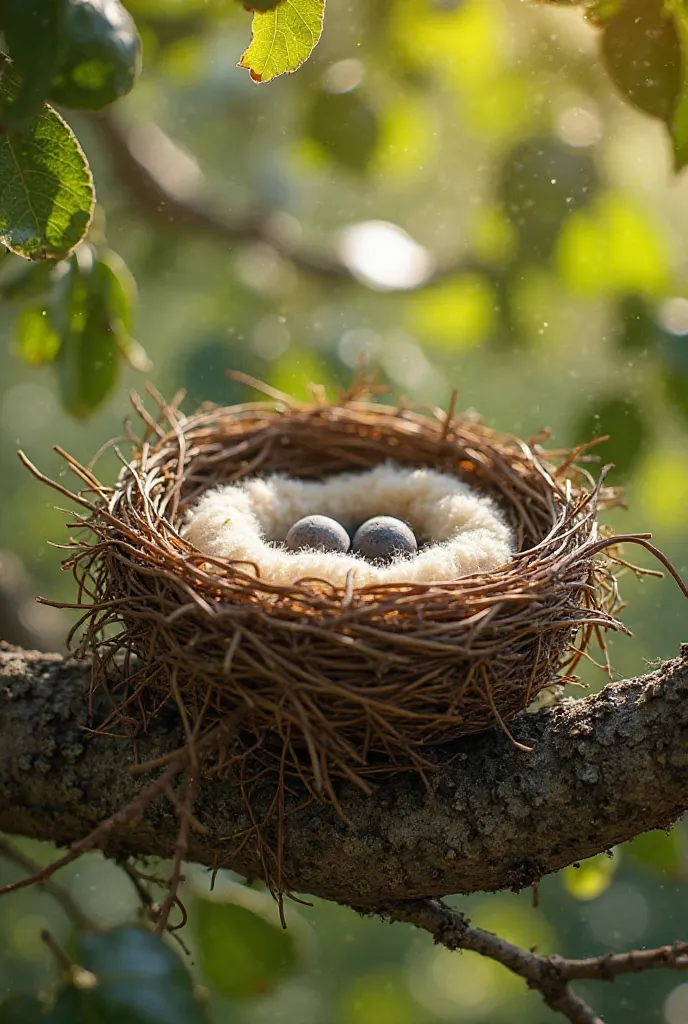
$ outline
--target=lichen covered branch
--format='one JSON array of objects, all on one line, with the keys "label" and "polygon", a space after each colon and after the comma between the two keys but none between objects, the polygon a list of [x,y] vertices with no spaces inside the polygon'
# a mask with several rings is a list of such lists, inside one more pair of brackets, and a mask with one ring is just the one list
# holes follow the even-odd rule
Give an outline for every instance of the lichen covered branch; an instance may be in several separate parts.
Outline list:
[{"label": "lichen covered branch", "polygon": [[[607,686],[599,695],[517,718],[510,726],[516,740],[534,751],[526,753],[497,731],[466,739],[435,753],[437,770],[427,776],[431,795],[421,779],[410,773],[380,781],[371,797],[344,783],[337,793],[346,821],[330,806],[308,803],[288,814],[283,835],[284,877],[290,888],[373,909],[387,901],[526,886],[538,878],[648,830],[669,827],[688,806],[688,649],[680,657],[637,679]],[[69,845],[81,840],[151,784],[151,777],[132,772],[135,748],[139,761],[154,762],[185,744],[177,714],[160,714],[136,741],[97,733],[98,715],[109,710],[95,702],[93,719],[89,718],[90,667],[52,655],[42,655],[0,645],[0,830]],[[227,865],[244,874],[260,877],[263,866],[245,832],[251,828],[239,786],[231,774],[215,772],[202,779],[194,813],[205,828],[188,833],[188,858],[210,866]],[[172,854],[178,835],[178,814],[162,794],[137,821],[117,821],[100,837],[106,854],[119,857]],[[258,822],[268,808],[270,793],[254,807]]]}]

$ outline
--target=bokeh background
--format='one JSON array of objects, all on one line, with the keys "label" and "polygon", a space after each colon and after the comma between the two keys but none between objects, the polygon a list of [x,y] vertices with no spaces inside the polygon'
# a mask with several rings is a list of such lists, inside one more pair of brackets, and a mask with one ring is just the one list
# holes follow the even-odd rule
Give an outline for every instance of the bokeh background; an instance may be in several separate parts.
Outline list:
[{"label": "bokeh background", "polygon": [[[102,212],[96,228],[134,273],[140,293],[136,334],[154,364],[146,378],[127,367],[110,399],[84,424],[61,410],[59,383],[50,368],[34,369],[22,361],[16,342],[17,304],[0,302],[0,637],[54,650],[62,644],[69,615],[34,606],[34,592],[69,601],[74,589],[48,540],[65,540],[63,517],[53,509],[54,498],[18,464],[19,446],[48,474],[64,473],[50,447],[56,442],[84,461],[123,427],[130,388],[143,390],[147,378],[167,397],[184,387],[186,410],[207,399],[224,403],[251,397],[249,389],[226,378],[225,369],[239,369],[300,397],[317,381],[333,397],[364,357],[396,395],[445,407],[455,386],[461,408],[477,409],[489,424],[526,436],[548,426],[558,447],[610,432],[599,456],[617,464],[609,481],[625,484],[628,508],[609,517],[623,531],[649,531],[684,576],[688,571],[688,179],[672,173],[669,145],[659,123],[631,109],[615,93],[599,60],[596,34],[576,9],[494,0],[329,0],[323,38],[313,57],[298,73],[258,87],[236,65],[250,32],[250,16],[230,0],[129,0],[145,44],[145,70],[138,87],[112,113],[118,127],[70,116],[94,169]],[[403,925],[387,926],[331,904],[286,908],[304,950],[295,969],[237,998],[213,996],[217,1024],[436,1024],[440,1022],[543,1024],[558,1019],[501,967],[470,954],[449,953]],[[657,832],[543,882],[538,909],[530,892],[455,899],[476,923],[522,945],[579,957],[686,938],[688,858],[683,824],[669,835]],[[656,658],[673,656],[685,634],[686,607],[672,581],[623,579],[631,637],[613,638],[610,652],[617,677],[640,673]],[[0,995],[49,982],[53,968],[38,933],[45,926],[68,942],[71,922],[47,895],[31,890],[3,899],[0,909]],[[657,972],[585,992],[609,1024],[688,1024],[688,984],[680,975]],[[130,920],[137,905],[129,881],[99,857],[90,857],[60,876],[77,902],[97,921]],[[141,180],[146,166],[174,199],[203,209],[208,220],[172,218]],[[123,133],[139,166],[132,179],[116,157]],[[586,663],[581,680],[592,689],[604,684],[600,670]],[[236,225],[255,211],[257,227],[237,238]],[[21,847],[43,861],[50,848],[24,842]],[[17,869],[0,860],[0,882],[15,876]],[[115,472],[114,456],[100,464],[104,477]]]}]

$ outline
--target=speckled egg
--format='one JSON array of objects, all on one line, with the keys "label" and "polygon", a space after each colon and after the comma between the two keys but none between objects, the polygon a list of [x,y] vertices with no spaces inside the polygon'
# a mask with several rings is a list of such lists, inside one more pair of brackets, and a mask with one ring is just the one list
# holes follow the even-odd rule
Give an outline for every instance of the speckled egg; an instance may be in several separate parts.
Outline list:
[{"label": "speckled egg", "polygon": [[399,557],[411,557],[417,553],[418,547],[416,538],[412,530],[402,521],[390,516],[378,516],[365,521],[355,533],[353,540],[353,551],[369,561],[387,565]]},{"label": "speckled egg", "polygon": [[350,548],[350,538],[345,528],[337,521],[329,517],[315,514],[305,517],[296,522],[289,531],[285,540],[285,547],[291,551],[313,550],[322,552],[347,553]]}]

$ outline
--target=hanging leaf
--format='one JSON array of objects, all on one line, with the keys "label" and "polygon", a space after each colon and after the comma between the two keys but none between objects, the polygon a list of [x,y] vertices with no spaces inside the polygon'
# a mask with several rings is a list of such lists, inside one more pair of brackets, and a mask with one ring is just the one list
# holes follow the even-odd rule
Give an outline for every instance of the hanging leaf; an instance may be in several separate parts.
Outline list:
[{"label": "hanging leaf", "polygon": [[603,59],[611,79],[626,98],[639,109],[670,124],[675,110],[681,86],[682,70],[681,44],[675,20],[662,0],[624,0],[618,11],[607,23],[603,31],[602,42]]},{"label": "hanging leaf", "polygon": [[179,957],[160,939],[143,929],[127,927],[104,932],[88,932],[80,935],[76,953],[78,964],[93,975],[93,986],[76,987],[69,984],[62,989],[51,1012],[41,1024],[160,1024],[210,1024],[206,1007],[195,994],[191,977]]},{"label": "hanging leaf", "polygon": [[119,375],[118,349],[104,292],[92,259],[90,266],[83,257],[79,261],[73,256],[69,274],[56,295],[51,307],[51,320],[61,340],[57,361],[62,401],[66,409],[77,418],[85,418],[94,411],[113,390]]},{"label": "hanging leaf", "polygon": [[343,93],[318,91],[314,94],[305,121],[305,131],[334,161],[356,172],[365,172],[378,141],[379,127],[377,115],[358,90]]},{"label": "hanging leaf", "polygon": [[657,831],[643,833],[624,845],[624,850],[633,862],[651,872],[672,880],[678,880],[685,877],[688,865],[686,837],[684,829],[680,825],[675,827],[668,833]]},{"label": "hanging leaf", "polygon": [[281,74],[295,72],[309,56],[317,44],[322,31],[324,15],[324,0],[283,0],[273,9],[254,14],[251,43],[243,55],[238,66],[247,68],[255,82],[266,82]]},{"label": "hanging leaf", "polygon": [[574,898],[581,901],[590,901],[600,896],[610,886],[618,864],[618,854],[611,857],[606,854],[601,854],[583,861],[579,864],[566,867],[563,872],[563,880],[566,891]]},{"label": "hanging leaf", "polygon": [[152,369],[152,363],[142,345],[132,336],[137,302],[137,290],[135,280],[123,260],[114,251],[107,249],[99,249],[95,260],[93,286],[98,291],[107,313],[110,327],[115,337],[117,347],[120,353],[134,369],[146,373]]},{"label": "hanging leaf", "polygon": [[608,435],[610,439],[597,446],[596,451],[603,462],[610,462],[614,464],[611,480],[613,482],[627,476],[633,471],[645,452],[649,441],[650,432],[643,413],[635,402],[622,396],[611,396],[593,400],[588,409],[580,418],[575,430],[575,440],[582,442]]},{"label": "hanging leaf", "polygon": [[301,958],[296,928],[282,929],[272,900],[260,893],[256,893],[237,885],[218,893],[198,895],[193,920],[196,934],[199,965],[208,984],[221,995],[234,998],[264,995],[274,990],[288,972],[294,969]]},{"label": "hanging leaf", "polygon": [[[18,255],[35,260],[58,259],[68,254],[85,235],[91,220],[95,197],[92,177],[82,150],[70,129],[54,110],[45,106],[21,134],[3,133],[0,139],[0,241]],[[18,78],[5,65],[0,82],[0,104],[3,112],[6,104],[16,98],[19,88]]]},{"label": "hanging leaf", "polygon": [[40,307],[31,307],[22,311],[17,318],[15,327],[17,336],[17,346],[23,359],[31,366],[39,366],[53,361],[57,355],[60,347],[60,338],[52,326],[47,309]]},{"label": "hanging leaf", "polygon": [[141,41],[132,17],[119,0],[69,0],[63,28],[63,52],[58,71],[52,79],[49,97],[52,101],[73,109],[96,110],[103,108],[129,92],[137,80],[141,70]]}]

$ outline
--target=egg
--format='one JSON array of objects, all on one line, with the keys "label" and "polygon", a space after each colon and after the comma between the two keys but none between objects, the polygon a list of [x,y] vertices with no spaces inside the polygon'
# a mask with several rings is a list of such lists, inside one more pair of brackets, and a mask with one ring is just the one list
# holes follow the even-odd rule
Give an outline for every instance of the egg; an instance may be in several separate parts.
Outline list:
[{"label": "egg", "polygon": [[411,557],[417,553],[418,547],[416,537],[407,524],[393,517],[381,515],[368,520],[359,527],[353,538],[353,551],[367,560],[381,564],[388,564],[400,557]]},{"label": "egg", "polygon": [[337,521],[327,516],[314,514],[305,517],[299,520],[290,528],[285,540],[285,547],[291,551],[313,550],[322,552],[347,553],[350,548],[350,538],[345,528]]}]

